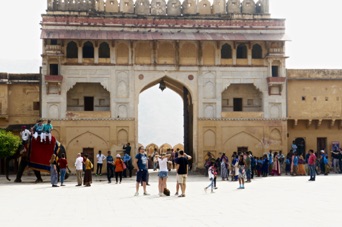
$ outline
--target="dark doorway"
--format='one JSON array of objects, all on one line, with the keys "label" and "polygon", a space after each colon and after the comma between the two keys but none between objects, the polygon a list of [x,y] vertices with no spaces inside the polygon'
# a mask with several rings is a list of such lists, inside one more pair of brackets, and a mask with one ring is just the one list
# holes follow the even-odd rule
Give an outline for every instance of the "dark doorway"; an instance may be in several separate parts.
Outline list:
[{"label": "dark doorway", "polygon": [[233,111],[242,111],[242,98],[234,98],[233,101],[233,106],[234,104],[233,108]]},{"label": "dark doorway", "polygon": [[84,156],[86,154],[88,155],[88,159],[94,164],[94,148],[83,148],[83,152]]},{"label": "dark doorway", "polygon": [[237,149],[238,153],[248,152],[246,151],[248,151],[248,147],[238,147]]},{"label": "dark doorway", "polygon": [[94,97],[84,97],[84,111],[94,111]]},{"label": "dark doorway", "polygon": [[327,138],[317,138],[317,151],[324,150],[326,151],[327,145]]},{"label": "dark doorway", "polygon": [[297,146],[297,154],[299,155],[303,155],[304,158],[305,156],[306,146],[304,138],[297,138],[295,139],[295,143]]}]

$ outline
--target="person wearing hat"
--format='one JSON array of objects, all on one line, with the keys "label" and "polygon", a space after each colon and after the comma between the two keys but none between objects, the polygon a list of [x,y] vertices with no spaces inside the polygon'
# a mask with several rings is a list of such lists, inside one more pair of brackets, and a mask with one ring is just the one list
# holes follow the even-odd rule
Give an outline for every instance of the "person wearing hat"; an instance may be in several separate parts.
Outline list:
[{"label": "person wearing hat", "polygon": [[118,154],[116,156],[115,164],[114,162],[115,168],[115,172],[116,184],[118,184],[118,179],[120,176],[120,180],[119,182],[121,185],[122,179],[122,175],[124,168],[124,163],[122,159],[121,160],[121,156],[122,155]]},{"label": "person wearing hat", "polygon": [[31,134],[31,132],[27,129],[25,125],[21,127],[22,129],[22,131],[20,133],[22,140],[22,145],[24,145],[25,146],[28,142],[29,138]]}]

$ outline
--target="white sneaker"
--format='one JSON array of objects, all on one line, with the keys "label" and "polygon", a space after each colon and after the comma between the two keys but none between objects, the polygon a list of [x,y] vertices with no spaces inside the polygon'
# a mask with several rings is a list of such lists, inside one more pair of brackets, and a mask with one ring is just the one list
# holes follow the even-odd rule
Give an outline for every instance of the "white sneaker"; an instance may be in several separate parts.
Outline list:
[{"label": "white sneaker", "polygon": [[143,195],[146,196],[151,195],[149,194],[146,192],[145,191]]},{"label": "white sneaker", "polygon": [[138,196],[139,194],[137,191],[134,195],[134,196]]}]

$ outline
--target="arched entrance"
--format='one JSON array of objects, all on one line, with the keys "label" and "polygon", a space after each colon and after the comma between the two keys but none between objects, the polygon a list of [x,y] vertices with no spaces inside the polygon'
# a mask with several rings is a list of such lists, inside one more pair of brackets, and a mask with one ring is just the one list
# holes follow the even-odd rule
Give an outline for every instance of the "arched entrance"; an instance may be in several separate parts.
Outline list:
[{"label": "arched entrance", "polygon": [[[165,87],[165,89],[170,89],[180,96],[183,102],[183,135],[184,135],[183,139],[184,149],[185,152],[193,157],[193,107],[192,98],[189,90],[181,83],[169,77],[165,76],[148,84],[144,86],[140,92],[140,94],[145,91],[156,85],[163,85],[160,87]],[[172,122],[169,122],[170,130],[172,130]],[[140,134],[138,127],[137,126],[138,135],[138,139]],[[164,119],[162,120],[166,121],[169,119]],[[138,143],[142,143],[139,140]],[[164,141],[165,144],[168,141]],[[154,142],[153,140],[149,142]],[[172,144],[175,145],[177,144]]]}]

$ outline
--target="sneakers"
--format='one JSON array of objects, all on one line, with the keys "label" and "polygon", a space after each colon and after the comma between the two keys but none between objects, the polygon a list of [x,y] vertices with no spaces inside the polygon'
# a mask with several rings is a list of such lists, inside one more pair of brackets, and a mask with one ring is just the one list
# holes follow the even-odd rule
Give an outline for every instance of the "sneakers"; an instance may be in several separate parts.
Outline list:
[{"label": "sneakers", "polygon": [[139,194],[137,191],[134,195],[134,196],[138,196]]},{"label": "sneakers", "polygon": [[145,191],[143,195],[145,196],[149,196],[150,194],[146,192]]},{"label": "sneakers", "polygon": [[182,194],[177,197],[185,197],[185,194]]},{"label": "sneakers", "polygon": [[176,191],[175,196],[178,196],[178,192],[177,193]]}]

